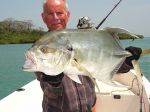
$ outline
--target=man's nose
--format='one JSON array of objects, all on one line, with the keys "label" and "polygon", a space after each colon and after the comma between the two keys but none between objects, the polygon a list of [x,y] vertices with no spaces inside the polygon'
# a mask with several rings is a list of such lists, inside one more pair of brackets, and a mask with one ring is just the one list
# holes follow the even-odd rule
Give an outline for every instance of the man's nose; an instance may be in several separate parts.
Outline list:
[{"label": "man's nose", "polygon": [[56,14],[58,13],[54,13],[53,16],[54,19],[59,19],[58,15]]}]

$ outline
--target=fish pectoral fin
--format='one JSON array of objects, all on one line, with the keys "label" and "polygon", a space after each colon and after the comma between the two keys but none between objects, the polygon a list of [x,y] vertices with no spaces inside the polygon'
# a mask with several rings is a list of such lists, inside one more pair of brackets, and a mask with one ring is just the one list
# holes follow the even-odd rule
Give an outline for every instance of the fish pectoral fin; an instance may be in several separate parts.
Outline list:
[{"label": "fish pectoral fin", "polygon": [[81,64],[74,60],[73,62],[72,60],[72,65],[76,67],[81,74],[82,72],[82,75],[88,76],[94,83],[95,84],[94,78],[95,79],[91,73],[83,66]]},{"label": "fish pectoral fin", "polygon": [[89,74],[88,70],[75,60],[72,60],[71,65],[77,69],[80,73],[87,76],[92,77],[90,73]]},{"label": "fish pectoral fin", "polygon": [[71,64],[67,64],[69,65],[65,68],[64,73],[71,79],[76,82],[80,84],[82,84],[78,76],[79,75],[84,74],[80,72],[77,67],[72,65],[72,63],[69,63]]},{"label": "fish pectoral fin", "polygon": [[64,74],[66,74],[69,78],[77,83],[82,84],[82,83],[79,78],[78,75],[78,74],[73,73],[69,73],[65,71],[64,70]]},{"label": "fish pectoral fin", "polygon": [[73,60],[72,63],[72,65],[76,67],[79,71],[79,72],[84,73],[81,75],[85,75],[89,77],[95,85],[99,93],[100,91],[100,90],[97,84],[95,79],[89,71],[75,60]]}]

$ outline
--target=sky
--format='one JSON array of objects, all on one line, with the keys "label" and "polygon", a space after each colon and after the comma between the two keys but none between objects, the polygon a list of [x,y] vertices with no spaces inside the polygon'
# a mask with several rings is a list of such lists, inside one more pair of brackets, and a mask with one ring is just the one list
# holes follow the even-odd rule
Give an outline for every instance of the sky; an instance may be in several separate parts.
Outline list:
[{"label": "sky", "polygon": [[[150,37],[150,0],[122,0],[122,1],[118,6],[111,14],[103,24],[100,28],[109,27],[119,27],[124,28],[133,33],[138,34],[144,35],[146,37]],[[37,27],[42,27],[46,30],[47,30],[46,26],[43,22],[41,16],[43,0],[0,0],[0,21],[2,21],[5,19],[9,18],[13,18],[16,20],[32,20],[33,24]],[[112,9],[114,6],[119,0],[67,0],[69,7],[71,15],[67,28],[76,28],[76,26],[80,17],[86,16],[90,17],[93,23],[94,23],[96,27],[105,17]]]}]

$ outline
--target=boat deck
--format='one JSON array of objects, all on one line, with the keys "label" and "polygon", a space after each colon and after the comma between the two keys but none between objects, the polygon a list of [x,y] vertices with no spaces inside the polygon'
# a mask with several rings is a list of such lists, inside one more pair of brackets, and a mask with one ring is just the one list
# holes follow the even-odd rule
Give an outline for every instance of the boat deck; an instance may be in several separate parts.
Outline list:
[{"label": "boat deck", "polygon": [[[125,91],[124,92],[125,88],[120,89],[121,91],[118,90],[118,88],[115,88],[111,86],[109,86],[101,82],[98,82],[99,87],[101,91],[99,94],[97,91],[97,99],[96,108],[97,112],[139,112],[140,106],[140,98],[131,91],[129,90]],[[4,98],[0,101],[0,112],[42,112],[42,99],[43,93],[41,89],[39,81],[35,80],[22,87],[22,89],[25,89],[21,91],[16,91]],[[149,104],[150,104],[146,98],[147,98],[147,95],[149,100],[150,96],[150,84],[148,80],[144,77],[143,78],[144,85],[146,89],[146,93],[144,93],[143,107],[142,107],[144,111],[142,112],[149,112]],[[118,91],[113,91],[116,90]]]}]

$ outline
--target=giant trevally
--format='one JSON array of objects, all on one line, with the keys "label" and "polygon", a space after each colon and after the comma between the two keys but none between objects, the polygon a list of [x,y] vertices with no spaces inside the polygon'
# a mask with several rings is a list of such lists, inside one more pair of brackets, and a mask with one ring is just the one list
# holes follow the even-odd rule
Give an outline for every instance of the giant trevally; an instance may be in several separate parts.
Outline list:
[{"label": "giant trevally", "polygon": [[42,72],[48,75],[57,75],[63,72],[69,77],[73,80],[79,83],[80,83],[80,81],[78,77],[78,75],[90,75],[94,78],[100,80],[104,82],[110,82],[113,75],[119,68],[127,56],[130,56],[131,54],[123,49],[119,42],[118,37],[111,32],[105,29],[98,30],[76,29],[67,29],[65,30],[53,31],[49,32],[33,44],[33,46],[27,50],[25,54],[26,60],[24,65],[23,66],[23,70],[25,71],[34,72],[38,72],[36,71]]}]

